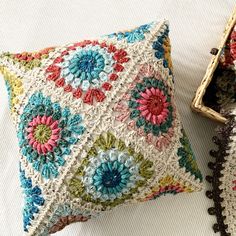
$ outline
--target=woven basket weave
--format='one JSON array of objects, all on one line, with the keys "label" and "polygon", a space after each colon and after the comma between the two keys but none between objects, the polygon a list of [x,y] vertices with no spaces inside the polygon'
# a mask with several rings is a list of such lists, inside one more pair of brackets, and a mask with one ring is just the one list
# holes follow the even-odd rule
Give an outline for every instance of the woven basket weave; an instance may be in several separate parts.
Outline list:
[{"label": "woven basket weave", "polygon": [[219,122],[224,123],[226,122],[226,118],[221,115],[221,114],[210,108],[204,105],[203,101],[203,97],[205,93],[207,88],[211,81],[214,73],[218,65],[221,53],[229,35],[231,31],[236,23],[236,6],[230,18],[229,19],[223,34],[223,36],[219,45],[217,54],[213,56],[209,64],[205,75],[199,87],[196,92],[195,96],[193,99],[191,106],[192,110],[201,114],[202,115]]}]

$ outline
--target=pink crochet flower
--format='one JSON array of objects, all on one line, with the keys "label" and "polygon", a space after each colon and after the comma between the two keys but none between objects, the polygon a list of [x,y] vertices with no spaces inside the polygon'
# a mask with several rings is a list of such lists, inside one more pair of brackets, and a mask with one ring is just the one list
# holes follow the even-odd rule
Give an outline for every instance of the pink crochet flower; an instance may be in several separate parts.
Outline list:
[{"label": "pink crochet flower", "polygon": [[[147,143],[154,145],[157,150],[161,151],[169,146],[175,133],[176,108],[173,99],[173,93],[167,80],[162,78],[161,74],[154,70],[152,66],[146,64],[141,67],[139,73],[134,78],[133,82],[129,86],[129,91],[123,95],[121,100],[115,104],[114,108],[116,120],[127,124],[127,128],[130,130],[136,130],[138,135],[143,136],[146,138]],[[158,80],[158,84],[154,82]]]},{"label": "pink crochet flower", "polygon": [[236,26],[235,26],[231,34],[230,39],[230,52],[231,56],[235,62],[236,58]]},{"label": "pink crochet flower", "polygon": [[165,100],[167,99],[163,92],[157,88],[156,89],[152,87],[153,88],[148,89],[144,92],[140,94],[142,98],[137,100],[138,104],[139,102],[139,106],[137,109],[141,111],[141,115],[148,121],[149,121],[153,124],[157,124],[159,125],[164,122],[168,116],[169,111],[166,109],[169,105],[169,103]]},{"label": "pink crochet flower", "polygon": [[53,120],[51,116],[48,117],[44,115],[45,116],[38,116],[34,118],[33,119],[28,125],[27,131],[28,133],[27,137],[29,141],[29,144],[40,154],[45,154],[48,152],[52,152],[53,148],[57,145],[57,142],[60,136],[60,130],[61,130],[58,126],[58,121]]}]

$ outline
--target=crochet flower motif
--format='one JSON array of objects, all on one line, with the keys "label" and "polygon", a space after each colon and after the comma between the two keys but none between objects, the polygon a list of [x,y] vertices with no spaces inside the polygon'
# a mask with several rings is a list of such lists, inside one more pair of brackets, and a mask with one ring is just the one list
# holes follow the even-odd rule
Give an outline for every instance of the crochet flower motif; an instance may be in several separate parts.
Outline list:
[{"label": "crochet flower motif", "polygon": [[27,137],[30,145],[40,154],[45,154],[52,151],[54,147],[56,147],[58,139],[60,138],[60,134],[61,128],[57,127],[59,122],[52,119],[52,116],[38,116],[34,118],[33,119],[28,125],[27,131],[28,135]]},{"label": "crochet flower motif", "polygon": [[20,121],[18,135],[19,143],[22,153],[33,166],[35,170],[41,173],[43,177],[47,179],[53,177],[57,177],[59,173],[57,167],[65,165],[65,156],[70,154],[72,145],[77,143],[85,128],[81,123],[83,118],[78,114],[72,115],[69,108],[63,108],[57,103],[52,103],[50,97],[44,97],[41,92],[35,92],[30,98],[27,105],[25,107],[23,113],[20,117]]},{"label": "crochet flower motif", "polygon": [[[114,150],[110,150],[105,152],[103,151],[99,152],[95,158],[97,159],[94,164],[94,159],[88,167],[94,170],[86,173],[82,181],[86,187],[86,192],[91,194],[94,199],[100,198],[102,201],[113,200],[117,198],[122,197],[122,193],[129,193],[130,189],[135,187],[136,182],[143,179],[139,174],[138,166],[136,164],[132,156],[125,155],[125,153]],[[109,156],[111,160],[106,161]]]},{"label": "crochet flower motif", "polygon": [[181,168],[185,168],[185,171],[190,173],[195,176],[195,179],[199,179],[202,183],[203,178],[201,173],[199,169],[198,168],[196,160],[190,144],[186,134],[184,130],[182,128],[182,137],[180,138],[180,142],[182,145],[182,147],[179,147],[177,153],[177,154],[180,158],[179,160],[179,164]]},{"label": "crochet flower motif", "polygon": [[153,163],[149,160],[143,158],[142,154],[135,153],[131,148],[126,147],[123,141],[116,139],[114,135],[110,133],[99,136],[94,145],[88,153],[88,156],[82,160],[82,164],[78,169],[75,176],[69,181],[69,190],[73,198],[77,198],[81,197],[83,200],[97,204],[101,204],[104,208],[108,207],[113,207],[124,202],[126,199],[132,199],[132,195],[139,192],[138,188],[144,186],[147,180],[151,178],[154,173],[153,168]]},{"label": "crochet flower motif", "polygon": [[38,213],[41,205],[42,206],[43,206],[45,201],[43,197],[42,196],[42,192],[40,188],[37,185],[35,186],[32,185],[32,181],[31,179],[26,177],[25,175],[25,171],[20,168],[20,178],[21,186],[24,190],[25,199],[25,203],[23,211],[23,217],[24,231],[28,232],[28,228],[31,224],[31,220],[35,219],[34,218],[34,215]]},{"label": "crochet flower motif", "polygon": [[60,56],[55,59],[51,65],[46,68],[47,80],[54,81],[58,87],[63,87],[65,92],[71,92],[76,99],[82,98],[83,102],[89,104],[93,104],[95,98],[96,102],[101,102],[106,98],[105,91],[111,90],[112,86],[112,81],[118,80],[118,73],[124,70],[123,64],[129,61],[129,58],[126,51],[122,49],[117,49],[114,45],[105,43],[99,43],[96,41],[91,41],[87,40],[79,43],[76,43],[72,46],[67,47],[67,49],[62,52]]},{"label": "crochet flower motif", "polygon": [[220,68],[224,70],[227,69],[231,70],[235,70],[236,56],[236,25],[235,25],[232,30],[223,47],[220,51],[219,66]]},{"label": "crochet flower motif", "polygon": [[122,99],[115,105],[114,109],[117,113],[115,118],[119,121],[128,123],[128,128],[137,130],[139,135],[145,136],[148,142],[154,144],[158,150],[161,150],[169,145],[174,132],[175,107],[172,102],[173,98],[172,92],[164,80],[160,75],[153,70],[151,66],[144,65],[141,69],[139,73],[136,77],[133,84],[130,85],[130,89],[128,93],[124,95]]},{"label": "crochet flower motif", "polygon": [[159,125],[165,121],[168,116],[169,111],[168,110],[169,103],[167,102],[167,98],[162,91],[157,88],[152,87],[147,89],[140,93],[140,98],[135,101],[138,103],[137,110],[141,111],[141,116],[147,121],[155,125],[157,124]]},{"label": "crochet flower motif", "polygon": [[116,33],[109,34],[108,37],[111,38],[116,37],[117,41],[125,39],[128,43],[133,43],[137,42],[142,41],[145,39],[145,33],[149,33],[151,28],[153,24],[151,23],[149,24],[141,25],[141,26],[129,31],[125,31]]},{"label": "crochet flower motif", "polygon": [[175,195],[182,192],[191,192],[194,190],[190,187],[192,186],[186,186],[173,177],[174,176],[167,175],[159,180],[159,182],[157,186],[152,187],[152,193],[147,196],[144,201],[152,200],[157,199],[157,198],[167,194],[171,194]]}]

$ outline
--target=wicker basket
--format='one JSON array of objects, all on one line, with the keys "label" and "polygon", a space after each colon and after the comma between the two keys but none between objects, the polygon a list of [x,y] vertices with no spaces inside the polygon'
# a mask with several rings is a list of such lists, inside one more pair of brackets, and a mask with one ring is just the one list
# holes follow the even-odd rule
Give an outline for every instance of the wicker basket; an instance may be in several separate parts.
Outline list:
[{"label": "wicker basket", "polygon": [[218,65],[221,53],[222,50],[233,27],[236,23],[236,6],[227,24],[221,41],[217,52],[215,56],[214,54],[209,64],[205,75],[198,89],[197,90],[194,98],[191,105],[192,110],[199,113],[204,116],[208,117],[213,120],[224,123],[226,122],[226,118],[224,117],[219,113],[208,107],[204,105],[203,101],[203,97],[205,93],[207,88],[211,81],[213,77],[213,75]]}]

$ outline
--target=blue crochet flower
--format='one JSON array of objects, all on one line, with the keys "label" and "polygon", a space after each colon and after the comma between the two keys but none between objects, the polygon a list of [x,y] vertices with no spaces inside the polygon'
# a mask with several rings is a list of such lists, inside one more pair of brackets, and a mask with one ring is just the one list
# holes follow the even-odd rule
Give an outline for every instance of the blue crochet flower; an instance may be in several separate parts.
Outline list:
[{"label": "blue crochet flower", "polygon": [[145,159],[141,153],[135,153],[135,152],[131,145],[126,146],[124,141],[115,137],[111,132],[100,134],[89,151],[87,156],[81,160],[81,163],[75,174],[68,183],[68,190],[73,198],[82,198],[85,202],[89,202],[100,205],[104,209],[114,207],[128,200],[133,199],[134,195],[139,193],[139,189],[145,186],[147,182],[154,174],[153,166],[153,162],[147,159]]},{"label": "blue crochet flower", "polygon": [[78,114],[71,114],[69,107],[62,108],[59,103],[53,102],[51,101],[50,97],[44,97],[41,92],[35,92],[29,99],[28,103],[24,108],[23,114],[20,117],[20,122],[18,128],[18,138],[21,152],[32,165],[35,170],[41,173],[44,178],[49,179],[47,178],[57,177],[59,173],[58,170],[59,166],[63,166],[65,163],[65,156],[70,154],[72,145],[77,143],[79,141],[79,137],[85,132],[85,128],[81,123],[83,118]]},{"label": "blue crochet flower", "polygon": [[42,192],[40,188],[37,185],[35,186],[32,185],[32,181],[31,179],[26,177],[25,175],[25,171],[20,168],[20,178],[21,186],[24,190],[25,199],[25,203],[23,211],[23,219],[24,231],[28,232],[28,228],[31,224],[31,220],[35,219],[34,218],[34,215],[38,213],[41,205],[42,206],[43,206],[45,201],[43,197],[42,196]]},{"label": "blue crochet flower", "polygon": [[151,26],[152,28],[153,23],[149,23],[151,24],[146,24],[136,28],[134,30],[122,32],[114,33],[107,36],[110,38],[116,37],[118,41],[119,40],[126,39],[126,40],[128,43],[132,43],[141,41],[145,39],[145,33],[149,33],[150,31]]},{"label": "blue crochet flower", "polygon": [[99,74],[103,69],[105,65],[103,56],[99,53],[96,51],[89,50],[87,51],[82,51],[74,56],[71,60],[69,65],[69,69],[72,74],[76,74],[76,76],[80,77],[82,81],[87,80],[92,81],[93,78],[98,78]]},{"label": "blue crochet flower", "polygon": [[133,157],[128,155],[128,154],[115,149],[112,149],[107,151],[100,151],[98,155],[91,160],[91,164],[88,165],[86,173],[82,181],[86,187],[87,193],[90,193],[94,199],[98,199],[98,198],[102,201],[113,200],[122,197],[122,194],[129,193],[130,189],[136,187],[137,180],[141,180],[145,179],[139,174],[139,164],[136,163]]},{"label": "blue crochet flower", "polygon": [[111,54],[104,48],[98,45],[94,46],[89,45],[83,48],[78,48],[72,55],[64,56],[65,60],[61,65],[62,68],[61,73],[61,77],[65,78],[66,84],[70,84],[75,89],[81,86],[83,91],[87,91],[91,85],[94,87],[100,87],[101,84],[108,80],[108,76],[113,70],[114,61]]}]

